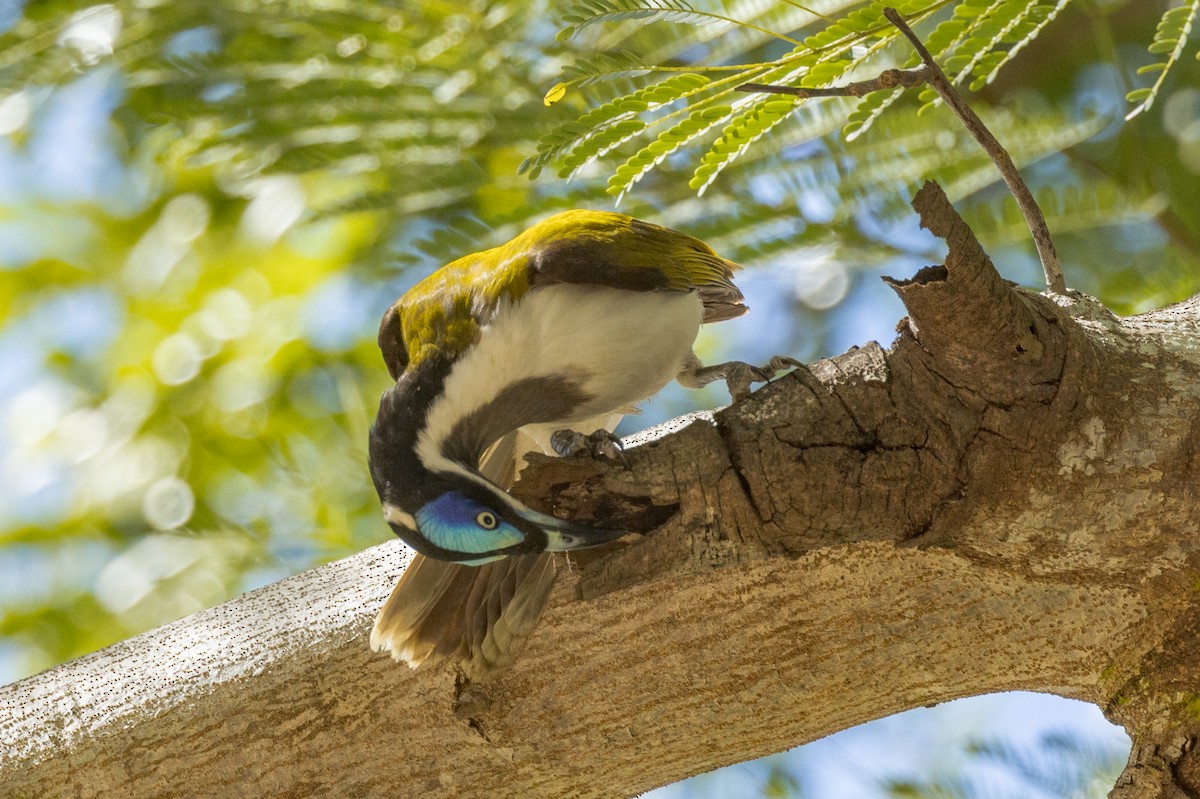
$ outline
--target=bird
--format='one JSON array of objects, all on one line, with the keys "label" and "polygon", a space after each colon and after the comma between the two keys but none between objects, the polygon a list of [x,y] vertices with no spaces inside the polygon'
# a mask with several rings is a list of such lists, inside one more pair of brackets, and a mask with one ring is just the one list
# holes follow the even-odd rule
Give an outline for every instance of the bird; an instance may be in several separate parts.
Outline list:
[{"label": "bird", "polygon": [[510,666],[542,614],[558,569],[553,554],[610,543],[625,533],[535,511],[507,493],[530,451],[569,454],[586,447],[612,452],[616,422],[674,379],[691,388],[725,378],[736,398],[748,393],[749,383],[768,380],[789,358],[759,368],[739,361],[704,367],[692,349],[701,324],[736,318],[747,311],[743,295],[731,280],[737,266],[691,235],[615,212],[572,209],[552,215],[499,246],[453,260],[413,286],[383,314],[377,342],[394,384],[384,391],[369,436],[369,467],[388,525],[416,553],[376,617],[370,646],[416,669],[453,661],[470,681],[490,681]]}]

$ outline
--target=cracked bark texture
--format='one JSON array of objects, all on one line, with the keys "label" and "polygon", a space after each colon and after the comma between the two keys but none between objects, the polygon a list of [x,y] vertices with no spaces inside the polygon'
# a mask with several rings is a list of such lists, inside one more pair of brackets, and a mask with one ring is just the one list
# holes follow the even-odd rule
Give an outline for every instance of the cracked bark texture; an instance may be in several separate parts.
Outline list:
[{"label": "cracked bark texture", "polygon": [[914,203],[925,225],[949,242],[948,261],[893,284],[910,312],[889,351],[873,344],[796,371],[722,412],[687,416],[641,436],[628,453],[629,467],[547,459],[529,467],[515,491],[540,508],[619,524],[651,535],[575,559],[557,584],[550,608],[513,671],[487,686],[464,683],[451,670],[412,672],[367,649],[370,620],[403,565],[398,541],[265,588],[0,690],[0,783],[6,796],[548,796],[628,796],[702,771],[784,749],[904,709],[998,690],[1039,690],[1097,703],[1135,739],[1131,760],[1113,797],[1200,797],[1200,502],[1200,298],[1141,316],[1119,320],[1087,296],[1041,296],[1006,284],[936,186],[926,185]]}]

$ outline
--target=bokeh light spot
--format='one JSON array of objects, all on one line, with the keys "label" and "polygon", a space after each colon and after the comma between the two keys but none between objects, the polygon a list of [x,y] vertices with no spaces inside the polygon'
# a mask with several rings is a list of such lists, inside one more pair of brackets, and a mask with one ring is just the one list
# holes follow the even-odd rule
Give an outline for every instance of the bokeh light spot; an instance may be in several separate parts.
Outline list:
[{"label": "bokeh light spot", "polygon": [[148,487],[143,500],[143,513],[147,521],[156,529],[167,530],[178,528],[189,520],[194,510],[195,500],[192,490],[186,482],[174,475],[157,480]]},{"label": "bokeh light spot", "polygon": [[18,91],[0,100],[0,135],[9,135],[23,128],[30,118],[32,107],[28,93],[22,91]]},{"label": "bokeh light spot", "polygon": [[202,360],[201,348],[191,336],[182,333],[170,336],[162,341],[156,348],[152,357],[152,366],[157,377],[164,385],[178,385],[190,381],[198,374]]},{"label": "bokeh light spot", "polygon": [[59,425],[57,432],[63,451],[64,460],[70,463],[81,463],[100,452],[108,441],[108,421],[104,412],[91,408],[80,408],[67,415]]},{"label": "bokeh light spot", "polygon": [[367,44],[367,38],[361,34],[354,34],[343,39],[336,45],[336,51],[340,57],[347,58],[359,52],[365,48]]},{"label": "bokeh light spot", "polygon": [[850,275],[846,267],[839,262],[826,249],[809,249],[798,255],[795,261],[795,286],[796,296],[804,303],[815,310],[827,310],[839,304],[845,297],[850,287]]},{"label": "bokeh light spot", "polygon": [[294,176],[276,175],[255,181],[252,189],[254,196],[244,212],[241,225],[243,235],[249,240],[262,246],[267,246],[273,243],[298,221],[305,208],[305,194],[300,180]]},{"label": "bokeh light spot", "polygon": [[104,4],[90,7],[74,14],[58,36],[58,43],[73,50],[82,66],[93,66],[105,57],[112,54],[114,43],[120,31],[121,23],[121,14],[112,4]]},{"label": "bokeh light spot", "polygon": [[252,312],[250,304],[240,292],[232,289],[222,289],[210,294],[198,316],[198,321],[203,331],[214,339],[223,340],[238,338],[245,334],[249,328]]},{"label": "bokeh light spot", "polygon": [[223,365],[214,376],[212,382],[213,399],[218,408],[225,411],[238,411],[259,403],[269,395],[273,387],[265,374],[265,370],[261,365],[246,359],[241,359]]}]

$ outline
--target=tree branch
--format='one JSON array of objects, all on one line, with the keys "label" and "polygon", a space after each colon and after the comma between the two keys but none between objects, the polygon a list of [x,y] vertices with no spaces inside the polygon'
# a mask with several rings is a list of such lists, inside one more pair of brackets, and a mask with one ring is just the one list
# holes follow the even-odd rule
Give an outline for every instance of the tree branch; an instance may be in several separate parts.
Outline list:
[{"label": "tree branch", "polygon": [[629,468],[583,460],[546,459],[530,465],[516,491],[540,507],[604,519],[652,507],[672,510],[668,522],[634,544],[579,559],[555,588],[550,609],[511,672],[487,686],[468,684],[449,670],[412,672],[367,648],[369,622],[404,564],[398,541],[289,579],[0,690],[0,783],[14,796],[406,795],[427,797],[628,796],[705,770],[787,748],[907,708],[998,690],[1043,690],[1098,703],[1140,743],[1123,781],[1130,798],[1193,783],[1200,648],[1200,345],[1200,300],[1121,321],[1084,297],[1044,297],[1003,283],[940,192],[927,186],[917,200],[925,225],[949,236],[948,262],[895,285],[912,314],[889,351],[873,344],[796,371],[724,411],[677,420],[628,449]]}]

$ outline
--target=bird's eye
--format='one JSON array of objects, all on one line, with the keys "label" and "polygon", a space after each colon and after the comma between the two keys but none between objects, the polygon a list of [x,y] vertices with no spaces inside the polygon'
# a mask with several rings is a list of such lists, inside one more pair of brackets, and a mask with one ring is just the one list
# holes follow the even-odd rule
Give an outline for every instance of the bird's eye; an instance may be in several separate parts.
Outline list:
[{"label": "bird's eye", "polygon": [[489,511],[482,511],[476,515],[475,520],[479,526],[484,529],[491,530],[497,528],[497,519],[495,515]]}]

